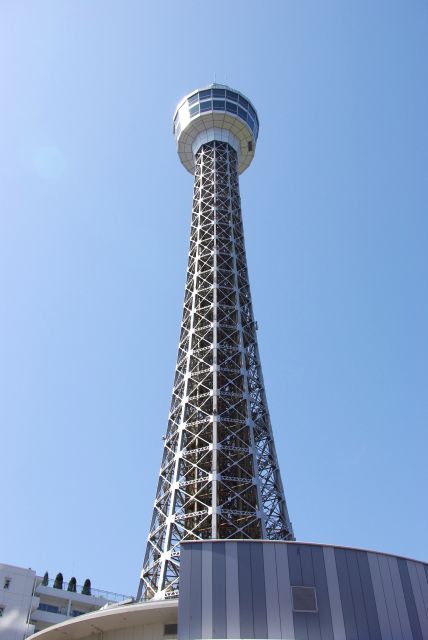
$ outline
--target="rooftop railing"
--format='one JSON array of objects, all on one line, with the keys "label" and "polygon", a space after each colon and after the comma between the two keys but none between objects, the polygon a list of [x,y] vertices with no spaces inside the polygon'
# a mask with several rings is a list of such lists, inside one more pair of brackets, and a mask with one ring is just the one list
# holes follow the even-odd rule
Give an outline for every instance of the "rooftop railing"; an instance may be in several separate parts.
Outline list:
[{"label": "rooftop railing", "polygon": [[[97,598],[101,598],[108,602],[114,602],[116,603],[131,598],[131,596],[103,590],[98,589],[90,587],[90,596]],[[44,585],[41,581],[38,586],[45,586],[51,588],[55,588],[57,591],[62,592],[72,597],[73,593],[83,595],[89,595],[84,593],[82,594],[83,586],[76,584],[75,590],[68,590],[69,582],[65,581],[63,583],[62,589],[58,589],[57,587],[54,587],[55,579],[49,579],[48,584]]]}]

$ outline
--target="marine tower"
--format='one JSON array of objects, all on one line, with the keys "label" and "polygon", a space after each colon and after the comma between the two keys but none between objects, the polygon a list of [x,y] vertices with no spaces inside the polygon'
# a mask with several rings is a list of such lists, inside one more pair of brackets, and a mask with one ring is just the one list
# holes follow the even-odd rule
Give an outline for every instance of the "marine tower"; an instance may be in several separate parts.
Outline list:
[{"label": "marine tower", "polygon": [[[259,124],[253,105],[240,93],[218,83],[191,93],[180,102],[174,117],[174,132],[181,161],[194,176],[193,212],[183,314],[172,400],[158,485],[137,602],[125,602],[72,618],[36,633],[33,640],[93,640],[95,636],[107,640],[207,640],[211,639],[332,640],[428,640],[428,564],[386,553],[339,546],[295,541],[285,502],[265,396],[252,309],[245,254],[238,183],[238,175],[248,167],[254,155]],[[40,611],[44,623],[55,613]]]},{"label": "marine tower", "polygon": [[259,128],[258,116],[252,104],[243,94],[224,85],[213,84],[208,87],[192,92],[179,103],[174,116],[173,130],[181,163],[194,177],[192,220],[183,313],[171,403],[157,490],[138,594],[138,600],[161,599],[177,596],[179,588],[180,546],[181,541],[244,539],[294,540],[277,459],[262,374],[247,268],[242,220],[238,177],[250,164],[254,156]]}]

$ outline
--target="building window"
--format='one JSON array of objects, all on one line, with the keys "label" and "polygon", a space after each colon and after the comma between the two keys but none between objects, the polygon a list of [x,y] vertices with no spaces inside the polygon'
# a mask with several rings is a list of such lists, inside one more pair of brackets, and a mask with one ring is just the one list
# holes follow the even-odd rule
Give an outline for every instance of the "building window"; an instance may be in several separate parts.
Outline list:
[{"label": "building window", "polygon": [[6,577],[4,580],[4,589],[9,589],[11,581],[11,578]]},{"label": "building window", "polygon": [[42,603],[40,603],[38,609],[42,611],[46,611],[52,613],[60,613],[59,607],[58,606]]},{"label": "building window", "polygon": [[0,606],[0,616],[1,618],[4,614],[5,607],[4,606]]},{"label": "building window", "polygon": [[297,612],[314,613],[318,611],[317,607],[317,603],[316,592],[315,587],[292,586],[293,611]]},{"label": "building window", "polygon": [[164,636],[167,637],[177,637],[177,624],[165,624],[164,627]]}]

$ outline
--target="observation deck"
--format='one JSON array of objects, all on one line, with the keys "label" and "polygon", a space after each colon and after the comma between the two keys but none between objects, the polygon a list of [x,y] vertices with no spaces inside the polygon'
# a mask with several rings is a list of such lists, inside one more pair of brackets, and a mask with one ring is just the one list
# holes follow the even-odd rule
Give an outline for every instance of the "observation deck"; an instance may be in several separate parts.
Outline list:
[{"label": "observation deck", "polygon": [[177,145],[177,149],[181,162],[190,173],[194,174],[195,166],[194,156],[202,144],[215,140],[229,143],[236,151],[238,155],[238,173],[241,174],[250,164],[254,156],[259,129],[259,122],[256,110],[250,101],[240,92],[225,85],[215,83],[203,88],[192,92],[182,99],[175,112],[173,122],[173,131]]}]

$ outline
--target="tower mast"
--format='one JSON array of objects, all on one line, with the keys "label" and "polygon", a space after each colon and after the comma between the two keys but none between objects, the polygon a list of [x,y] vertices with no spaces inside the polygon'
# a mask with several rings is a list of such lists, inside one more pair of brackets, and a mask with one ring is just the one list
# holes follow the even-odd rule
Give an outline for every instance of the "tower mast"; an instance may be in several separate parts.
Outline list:
[{"label": "tower mast", "polygon": [[254,155],[259,126],[257,114],[249,100],[239,92],[218,83],[185,96],[178,106],[174,118],[174,133],[181,162],[194,176],[193,205],[189,253],[182,322],[171,404],[158,485],[138,595],[138,599],[159,599],[177,596],[179,585],[180,541],[215,539],[253,539],[294,540],[293,532],[287,509],[274,443],[262,375],[247,269],[240,201],[238,175],[248,167]]}]

